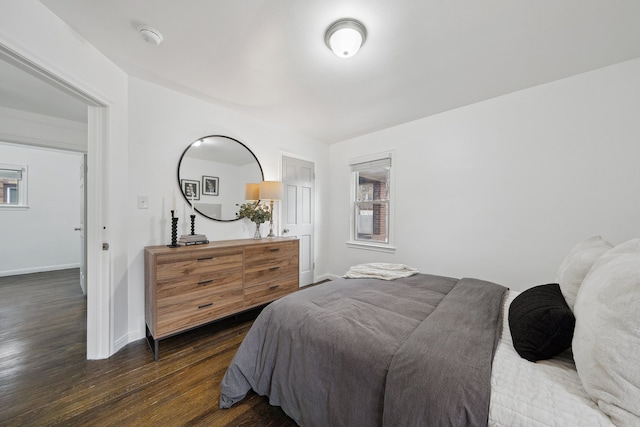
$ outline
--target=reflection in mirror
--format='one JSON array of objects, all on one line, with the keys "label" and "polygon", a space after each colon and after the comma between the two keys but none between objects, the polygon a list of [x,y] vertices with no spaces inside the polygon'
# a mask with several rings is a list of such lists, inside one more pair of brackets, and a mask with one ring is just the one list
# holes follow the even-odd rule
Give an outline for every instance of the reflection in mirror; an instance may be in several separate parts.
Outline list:
[{"label": "reflection in mirror", "polygon": [[183,195],[189,204],[193,203],[195,210],[205,217],[220,221],[232,221],[237,219],[236,214],[239,205],[245,202],[245,184],[263,181],[263,172],[260,164],[251,150],[240,142],[227,136],[214,135],[201,138],[189,145],[182,154],[178,167],[178,181]]}]

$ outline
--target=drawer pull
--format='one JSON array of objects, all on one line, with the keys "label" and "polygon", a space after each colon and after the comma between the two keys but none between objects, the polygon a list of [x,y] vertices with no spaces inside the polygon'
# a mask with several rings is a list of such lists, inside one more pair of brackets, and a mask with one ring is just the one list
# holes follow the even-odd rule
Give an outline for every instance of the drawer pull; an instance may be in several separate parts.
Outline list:
[{"label": "drawer pull", "polygon": [[270,248],[269,251],[272,252],[276,252],[280,251],[280,248]]},{"label": "drawer pull", "polygon": [[205,261],[213,259],[212,255],[211,257],[198,258],[197,261]]},{"label": "drawer pull", "polygon": [[205,304],[198,306],[198,309],[202,309],[213,305],[213,303],[208,303],[206,304]]},{"label": "drawer pull", "polygon": [[278,288],[279,288],[280,285],[276,284],[277,285],[273,285],[269,286],[269,290],[274,290]]},{"label": "drawer pull", "polygon": [[270,271],[275,271],[279,269],[281,267],[277,266],[276,267],[272,267],[271,266]]},{"label": "drawer pull", "polygon": [[198,282],[198,285],[201,286],[212,283],[215,280],[208,280],[204,281]]}]

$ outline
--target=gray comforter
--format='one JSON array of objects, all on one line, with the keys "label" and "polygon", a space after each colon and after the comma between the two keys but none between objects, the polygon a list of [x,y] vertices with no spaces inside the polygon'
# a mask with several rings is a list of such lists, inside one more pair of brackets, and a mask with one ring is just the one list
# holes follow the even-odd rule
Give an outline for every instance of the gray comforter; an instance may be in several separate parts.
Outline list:
[{"label": "gray comforter", "polygon": [[491,364],[500,333],[501,307],[506,288],[492,283],[473,279],[457,279],[419,274],[412,277],[390,281],[371,279],[340,279],[297,292],[268,305],[255,321],[236,354],[221,383],[220,408],[227,408],[242,399],[250,389],[261,395],[268,395],[270,404],[279,406],[301,426],[474,426],[487,424],[490,394]]}]

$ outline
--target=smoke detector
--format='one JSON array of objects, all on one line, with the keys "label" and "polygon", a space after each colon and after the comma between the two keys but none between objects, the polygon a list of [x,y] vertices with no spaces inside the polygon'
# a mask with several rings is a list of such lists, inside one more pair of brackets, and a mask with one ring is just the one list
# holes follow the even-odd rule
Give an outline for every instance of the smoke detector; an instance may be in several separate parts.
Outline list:
[{"label": "smoke detector", "polygon": [[147,26],[138,26],[138,31],[141,36],[146,42],[157,46],[163,41],[163,37],[161,33],[157,30],[151,27]]}]

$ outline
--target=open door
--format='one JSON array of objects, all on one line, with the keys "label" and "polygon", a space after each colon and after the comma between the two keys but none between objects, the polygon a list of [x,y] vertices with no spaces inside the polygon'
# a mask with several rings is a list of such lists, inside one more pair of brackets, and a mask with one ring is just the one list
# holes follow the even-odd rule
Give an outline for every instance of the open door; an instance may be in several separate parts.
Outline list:
[{"label": "open door", "polygon": [[87,245],[85,233],[86,215],[86,175],[87,155],[84,153],[80,167],[80,211],[80,226],[74,229],[79,232],[80,236],[80,284],[83,294],[86,295],[86,279],[87,257]]}]

